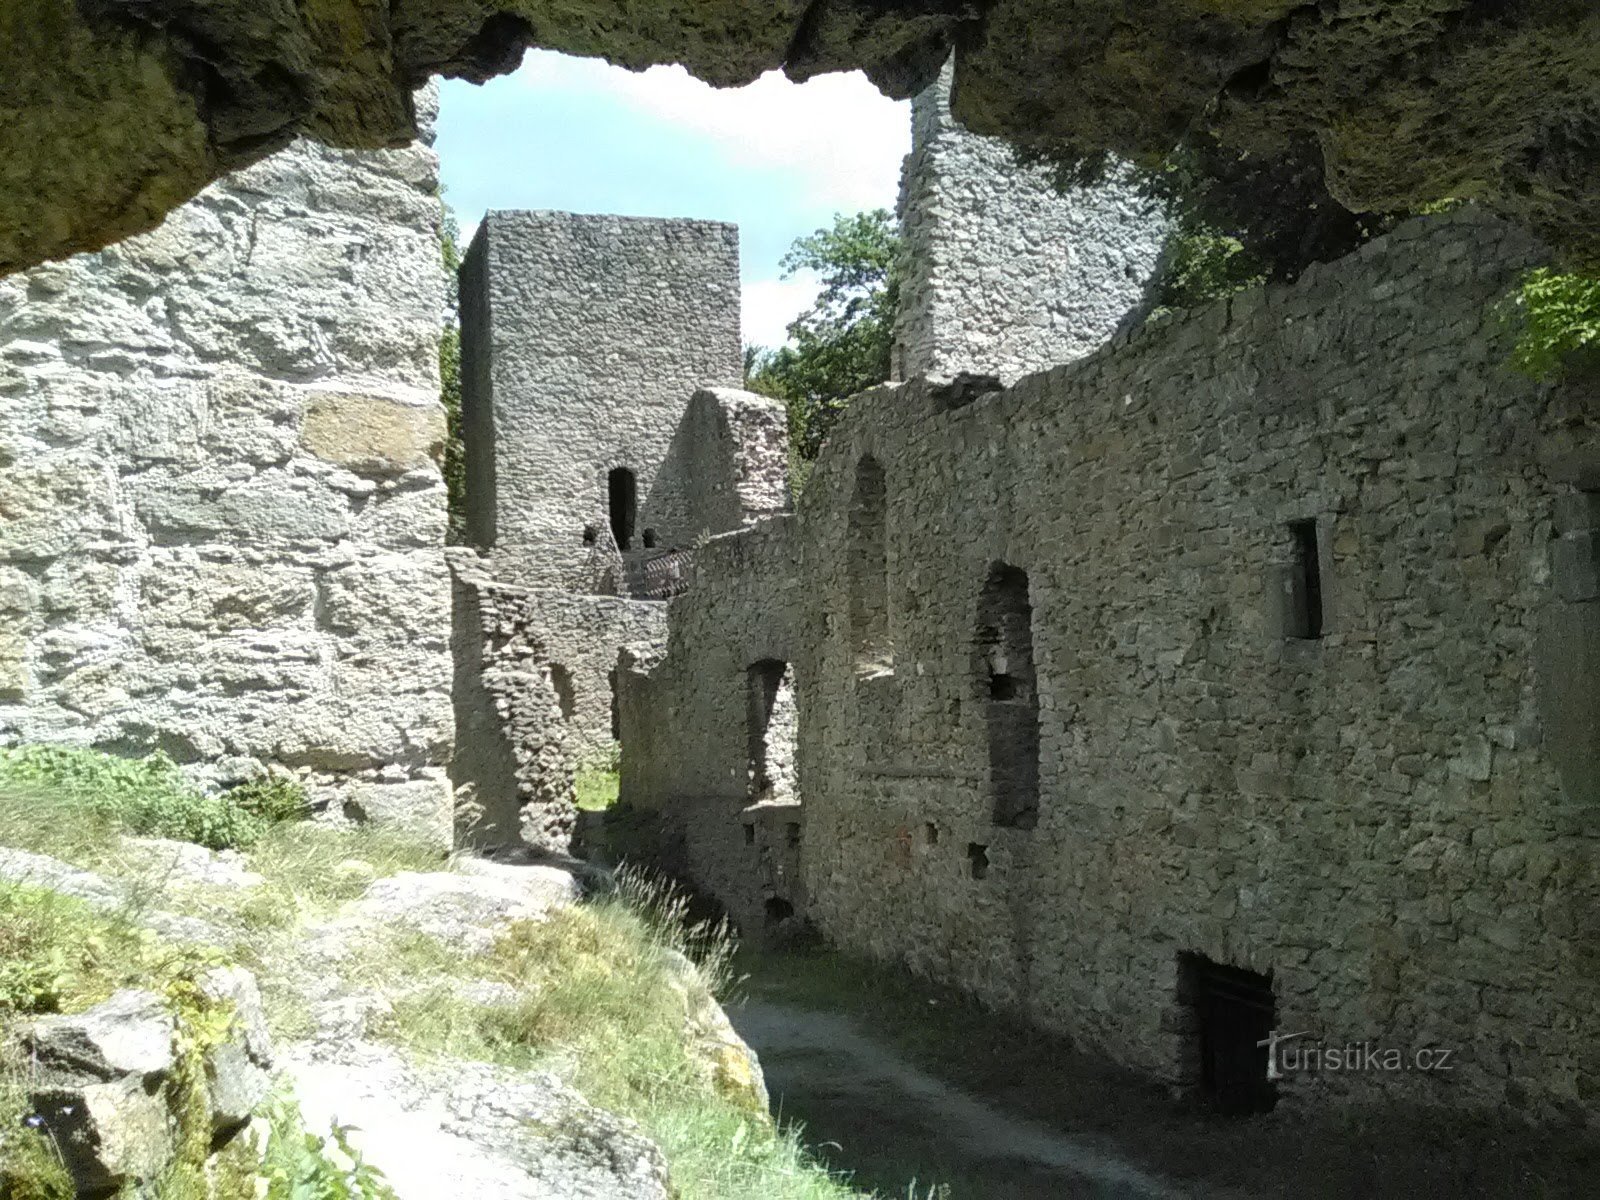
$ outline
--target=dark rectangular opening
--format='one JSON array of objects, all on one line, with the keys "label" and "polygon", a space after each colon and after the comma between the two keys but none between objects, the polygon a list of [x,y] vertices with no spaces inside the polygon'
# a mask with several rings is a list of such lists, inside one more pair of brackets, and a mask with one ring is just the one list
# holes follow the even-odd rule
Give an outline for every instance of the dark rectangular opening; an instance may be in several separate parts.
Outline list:
[{"label": "dark rectangular opening", "polygon": [[967,849],[967,855],[970,877],[976,880],[980,880],[986,877],[989,865],[987,846],[975,843],[969,843]]},{"label": "dark rectangular opening", "polygon": [[619,550],[630,550],[633,537],[637,512],[637,485],[635,473],[631,469],[620,467],[611,470],[608,477],[609,522],[615,543]]},{"label": "dark rectangular opening", "polygon": [[1317,524],[1315,519],[1289,521],[1288,529],[1291,541],[1291,587],[1288,637],[1304,640],[1320,639],[1323,635],[1324,620],[1322,584]]},{"label": "dark rectangular opening", "polygon": [[1276,1005],[1270,976],[1210,960],[1200,954],[1184,953],[1179,956],[1180,995],[1194,1010],[1201,1093],[1213,1107],[1224,1113],[1243,1114],[1271,1111],[1277,1099],[1276,1086],[1269,1077],[1269,1035],[1276,1029]]}]

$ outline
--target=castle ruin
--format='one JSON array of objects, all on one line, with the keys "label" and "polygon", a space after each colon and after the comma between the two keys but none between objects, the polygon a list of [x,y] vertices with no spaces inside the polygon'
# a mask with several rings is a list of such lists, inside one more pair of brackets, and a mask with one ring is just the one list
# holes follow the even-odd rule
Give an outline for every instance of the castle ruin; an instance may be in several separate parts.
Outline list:
[{"label": "castle ruin", "polygon": [[741,391],[736,231],[711,222],[492,212],[468,253],[461,284],[468,545],[447,550],[439,446],[435,165],[427,148],[351,157],[304,143],[212,188],[155,234],[0,283],[6,339],[0,364],[0,738],[166,751],[218,782],[279,769],[305,779],[333,814],[419,826],[443,843],[570,847],[573,765],[620,735],[623,802],[657,819],[660,858],[714,897],[755,937],[808,923],[836,944],[952,984],[1170,1085],[1243,1108],[1344,1102],[1351,1083],[1333,1074],[1265,1087],[1254,1042],[1275,1028],[1373,1033],[1398,1044],[1470,1047],[1455,1072],[1363,1080],[1392,1102],[1592,1121],[1600,1018],[1589,948],[1600,901],[1591,810],[1600,788],[1600,411],[1593,388],[1540,386],[1511,373],[1493,303],[1545,250],[1528,235],[1473,210],[1416,221],[1298,280],[1141,323],[1163,229],[1122,183],[1060,198],[950,123],[939,90],[921,98],[902,207],[910,253],[895,382],[853,400],[796,506],[788,496],[782,406]]}]

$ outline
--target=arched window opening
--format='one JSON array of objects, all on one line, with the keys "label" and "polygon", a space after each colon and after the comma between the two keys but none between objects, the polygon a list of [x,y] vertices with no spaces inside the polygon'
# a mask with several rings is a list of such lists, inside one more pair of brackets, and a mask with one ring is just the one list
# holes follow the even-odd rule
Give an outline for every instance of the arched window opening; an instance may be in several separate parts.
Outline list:
[{"label": "arched window opening", "polygon": [[884,470],[870,454],[859,461],[847,528],[850,630],[858,675],[869,676],[893,673],[893,656],[889,627],[886,531],[887,491]]},{"label": "arched window opening", "polygon": [[617,548],[625,551],[630,549],[634,533],[637,511],[637,483],[634,471],[623,466],[610,470],[608,478],[608,499],[610,528]]},{"label": "arched window opening", "polygon": [[797,799],[795,756],[798,716],[791,676],[786,663],[778,660],[762,660],[750,666],[747,671],[748,790],[751,802]]},{"label": "arched window opening", "polygon": [[1038,823],[1040,727],[1028,576],[1025,570],[999,562],[991,568],[980,598],[975,643],[978,687],[985,709],[993,822],[998,825],[1030,830]]}]

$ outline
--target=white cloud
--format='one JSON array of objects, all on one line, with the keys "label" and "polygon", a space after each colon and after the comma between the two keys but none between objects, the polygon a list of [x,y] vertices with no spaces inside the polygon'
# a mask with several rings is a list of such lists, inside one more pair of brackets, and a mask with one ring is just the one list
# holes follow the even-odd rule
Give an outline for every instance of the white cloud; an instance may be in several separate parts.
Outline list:
[{"label": "white cloud", "polygon": [[801,272],[791,279],[774,279],[745,282],[742,291],[742,327],[744,343],[774,348],[787,341],[786,327],[800,312],[809,307],[817,295],[820,286],[812,272]]},{"label": "white cloud", "polygon": [[524,88],[561,94],[583,93],[612,100],[718,145],[735,164],[753,169],[777,169],[793,172],[813,203],[849,211],[891,204],[898,188],[900,162],[910,146],[908,105],[884,98],[861,73],[825,75],[798,85],[774,70],[741,89],[716,89],[690,76],[682,66],[657,66],[636,74],[596,60],[575,58],[546,51],[531,51],[515,77]]}]

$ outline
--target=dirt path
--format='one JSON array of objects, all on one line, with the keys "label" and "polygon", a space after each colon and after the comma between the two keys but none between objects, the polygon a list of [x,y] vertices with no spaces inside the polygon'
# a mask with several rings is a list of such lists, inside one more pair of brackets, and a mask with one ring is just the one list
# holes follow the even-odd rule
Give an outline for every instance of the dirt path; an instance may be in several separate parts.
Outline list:
[{"label": "dirt path", "polygon": [[731,1014],[738,1031],[759,1053],[777,1111],[805,1123],[807,1141],[820,1147],[834,1168],[853,1172],[858,1183],[892,1197],[928,1196],[931,1184],[945,1184],[949,1200],[1062,1200],[1079,1197],[1155,1200],[1188,1196],[1188,1192],[1125,1161],[1094,1139],[1068,1136],[986,1104],[928,1074],[868,1034],[848,1018],[769,1001],[751,1000]]}]

